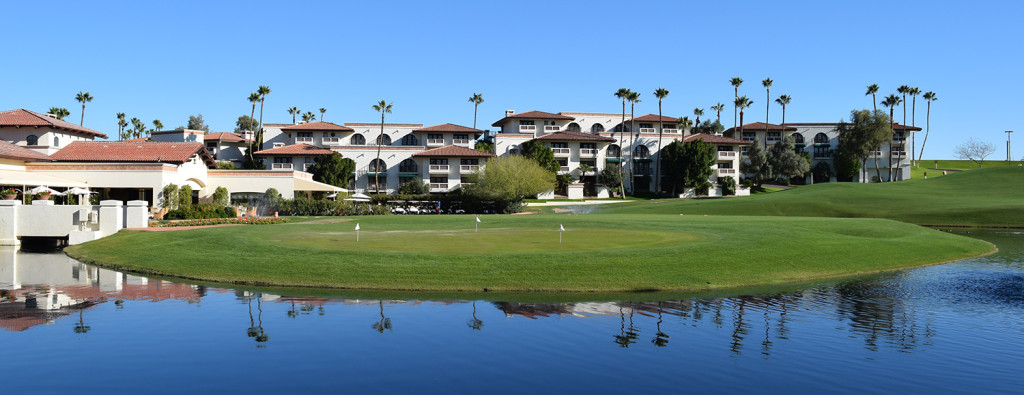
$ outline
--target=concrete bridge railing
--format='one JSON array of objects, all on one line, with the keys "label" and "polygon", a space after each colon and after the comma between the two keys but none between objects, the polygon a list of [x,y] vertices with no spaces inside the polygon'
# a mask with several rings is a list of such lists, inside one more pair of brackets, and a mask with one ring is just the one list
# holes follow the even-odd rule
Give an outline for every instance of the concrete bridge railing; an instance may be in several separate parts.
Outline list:
[{"label": "concrete bridge railing", "polygon": [[19,245],[21,237],[38,237],[67,238],[69,245],[78,244],[108,236],[126,228],[144,228],[148,226],[148,202],[139,200],[129,202],[125,206],[121,201],[113,200],[101,201],[98,206],[82,205],[54,205],[54,201],[44,200],[34,200],[31,205],[24,205],[18,200],[0,200],[0,245]]}]

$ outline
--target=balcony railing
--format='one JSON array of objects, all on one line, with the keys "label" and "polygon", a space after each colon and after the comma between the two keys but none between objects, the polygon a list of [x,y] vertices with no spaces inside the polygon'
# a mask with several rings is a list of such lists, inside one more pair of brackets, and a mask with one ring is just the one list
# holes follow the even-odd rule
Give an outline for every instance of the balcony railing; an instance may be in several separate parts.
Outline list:
[{"label": "balcony railing", "polygon": [[896,158],[905,158],[907,154],[906,151],[891,151],[891,157]]},{"label": "balcony railing", "polygon": [[520,125],[519,127],[519,131],[522,132],[532,132],[536,131],[536,125]]},{"label": "balcony railing", "polygon": [[545,126],[544,127],[544,132],[547,133],[555,132],[559,131],[560,128],[558,126],[554,125],[547,125]]},{"label": "balcony railing", "polygon": [[647,133],[651,134],[656,133],[656,129],[654,128],[639,128],[639,133]]},{"label": "balcony railing", "polygon": [[454,145],[468,145],[470,141],[471,140],[465,139],[454,139],[453,142]]},{"label": "balcony railing", "polygon": [[340,145],[340,138],[336,137],[323,137],[322,140],[322,144],[325,145]]},{"label": "balcony railing", "polygon": [[460,165],[460,173],[471,173],[475,172],[479,170],[479,165]]},{"label": "balcony railing", "polygon": [[303,170],[304,172],[308,172],[310,168],[315,164],[313,163],[304,163],[303,166]]},{"label": "balcony railing", "polygon": [[718,158],[721,159],[734,159],[736,156],[736,152],[734,151],[718,151]]},{"label": "balcony railing", "polygon": [[431,192],[444,192],[448,190],[448,183],[430,183],[429,186]]},{"label": "balcony railing", "polygon": [[295,140],[296,144],[303,143],[312,144],[313,142],[313,137],[296,137]]},{"label": "balcony railing", "polygon": [[570,169],[568,166],[561,166],[559,171],[563,173],[568,173]]},{"label": "balcony railing", "polygon": [[272,170],[293,170],[293,167],[294,168],[292,163],[273,163],[272,166]]},{"label": "balcony railing", "polygon": [[719,176],[726,175],[735,175],[736,173],[736,169],[730,168],[723,168],[721,169],[717,169],[717,172]]},{"label": "balcony railing", "polygon": [[667,129],[663,129],[662,132],[664,134],[679,134],[681,130],[672,128],[665,128]]},{"label": "balcony railing", "polygon": [[568,156],[570,153],[570,149],[568,148],[551,148],[552,151],[555,156]]},{"label": "balcony railing", "polygon": [[769,144],[774,144],[779,142],[780,140],[781,142],[781,138],[775,137],[769,137],[766,139],[766,143]]},{"label": "balcony railing", "polygon": [[445,173],[449,172],[449,165],[429,165],[429,172],[432,173]]},{"label": "balcony railing", "polygon": [[428,139],[426,140],[427,146],[440,146],[444,144],[444,140],[442,139]]},{"label": "balcony railing", "polygon": [[367,192],[387,192],[386,182],[381,182],[380,188],[378,191],[377,187],[371,178],[371,182],[370,180],[368,183],[367,189],[366,187]]},{"label": "balcony railing", "polygon": [[581,148],[580,151],[580,156],[583,157],[594,157],[598,154],[596,149],[586,148]]}]

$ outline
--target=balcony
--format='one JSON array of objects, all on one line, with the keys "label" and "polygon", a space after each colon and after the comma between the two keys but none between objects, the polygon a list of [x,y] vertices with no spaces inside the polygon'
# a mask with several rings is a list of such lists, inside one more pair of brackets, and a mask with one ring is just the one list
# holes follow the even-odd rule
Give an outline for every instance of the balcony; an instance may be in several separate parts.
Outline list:
[{"label": "balcony", "polygon": [[771,145],[777,143],[781,141],[781,138],[775,137],[768,137],[766,141],[766,144]]},{"label": "balcony", "polygon": [[449,173],[449,165],[429,165],[429,173],[442,173],[446,174]]},{"label": "balcony", "polygon": [[272,166],[272,170],[283,170],[290,171],[294,169],[293,164],[291,163],[273,163]]},{"label": "balcony", "polygon": [[474,173],[478,171],[480,167],[479,165],[460,165],[460,174],[465,174]]},{"label": "balcony", "polygon": [[323,137],[322,140],[322,145],[340,145],[340,138],[336,137]]},{"label": "balcony", "polygon": [[906,140],[906,136],[896,135],[894,135],[893,140],[895,142],[905,142]]},{"label": "balcony", "polygon": [[672,129],[663,129],[662,132],[664,134],[680,134],[680,130],[678,129],[670,128]]},{"label": "balcony", "polygon": [[295,143],[298,144],[313,144],[314,139],[312,138],[314,137],[296,137],[295,139]]},{"label": "balcony", "polygon": [[738,154],[734,151],[718,151],[718,159],[725,160],[731,160],[736,158],[736,154]]},{"label": "balcony", "polygon": [[639,128],[639,133],[644,134],[651,134],[656,133],[656,129],[654,128]]},{"label": "balcony", "polygon": [[388,191],[386,186],[386,182],[382,179],[380,183],[380,189],[378,190],[372,178],[369,179],[366,191],[370,193],[384,192],[385,193]]},{"label": "balcony", "polygon": [[906,158],[907,154],[906,151],[891,151],[889,155],[893,158]]},{"label": "balcony", "polygon": [[315,164],[313,163],[304,163],[303,166],[303,171],[305,172],[309,172],[309,169]]},{"label": "balcony", "polygon": [[438,147],[444,145],[444,139],[427,139],[425,144],[429,147]]},{"label": "balcony", "polygon": [[522,133],[532,133],[536,131],[537,130],[536,125],[520,125],[519,128],[519,132]]},{"label": "balcony", "polygon": [[470,141],[471,140],[465,139],[454,139],[453,142],[454,145],[469,145]]},{"label": "balcony", "polygon": [[554,125],[547,125],[545,126],[544,127],[544,132],[546,133],[550,133],[557,132],[561,129],[558,126]]},{"label": "balcony", "polygon": [[571,169],[567,166],[561,166],[559,172],[559,174],[568,174],[568,173],[570,170]]},{"label": "balcony", "polygon": [[580,150],[580,157],[596,157],[599,150],[595,149],[587,148],[583,148],[581,149]]},{"label": "balcony", "polygon": [[447,192],[449,184],[447,183],[430,183],[429,186],[430,192]]},{"label": "balcony", "polygon": [[565,157],[570,155],[570,149],[568,148],[551,148],[552,152],[556,157],[561,157],[559,156]]},{"label": "balcony", "polygon": [[735,176],[737,173],[736,169],[730,168],[722,168],[716,170],[716,174],[718,177],[729,176]]},{"label": "balcony", "polygon": [[872,151],[874,152],[870,152],[868,155],[869,158],[880,158],[881,156],[881,151]]}]

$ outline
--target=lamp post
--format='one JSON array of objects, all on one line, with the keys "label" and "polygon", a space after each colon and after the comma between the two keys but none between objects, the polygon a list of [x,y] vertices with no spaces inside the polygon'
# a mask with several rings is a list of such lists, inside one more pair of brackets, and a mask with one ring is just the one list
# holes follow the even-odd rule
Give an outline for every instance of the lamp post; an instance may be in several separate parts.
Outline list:
[{"label": "lamp post", "polygon": [[1011,166],[1012,164],[1011,150],[1009,149],[1011,148],[1010,137],[1013,132],[1012,130],[1008,130],[1004,132],[1007,133],[1007,158],[1008,166]]}]

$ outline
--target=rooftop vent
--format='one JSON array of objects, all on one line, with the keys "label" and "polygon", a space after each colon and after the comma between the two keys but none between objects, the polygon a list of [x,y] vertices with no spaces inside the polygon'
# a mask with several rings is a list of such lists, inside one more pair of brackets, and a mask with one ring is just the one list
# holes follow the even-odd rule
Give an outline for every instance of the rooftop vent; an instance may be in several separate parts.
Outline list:
[{"label": "rooftop vent", "polygon": [[506,110],[505,112],[505,116],[507,117],[512,115],[516,112],[513,110]]}]

